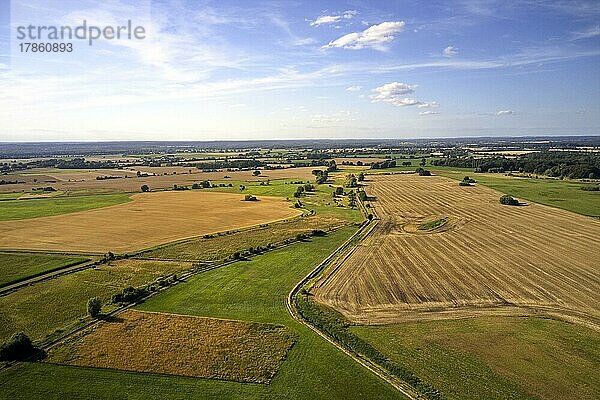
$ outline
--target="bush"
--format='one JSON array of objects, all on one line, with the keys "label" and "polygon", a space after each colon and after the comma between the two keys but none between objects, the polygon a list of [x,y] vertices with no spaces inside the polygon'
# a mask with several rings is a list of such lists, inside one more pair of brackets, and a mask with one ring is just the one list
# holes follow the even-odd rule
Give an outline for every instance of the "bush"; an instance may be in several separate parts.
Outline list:
[{"label": "bush", "polygon": [[584,191],[600,191],[600,185],[584,185],[586,186],[582,186],[580,189]]},{"label": "bush", "polygon": [[509,205],[514,206],[519,204],[519,201],[511,196],[509,195],[504,195],[500,197],[500,203],[504,205]]},{"label": "bush", "polygon": [[97,297],[92,297],[94,298],[89,299],[87,303],[87,312],[89,316],[93,318],[97,318],[100,314],[102,306],[101,300]]},{"label": "bush", "polygon": [[0,346],[0,360],[4,361],[19,360],[24,360],[34,356],[41,352],[33,344],[30,338],[22,332],[17,332],[11,336],[11,338]]},{"label": "bush", "polygon": [[136,288],[131,286],[126,288],[120,293],[114,294],[112,297],[112,303],[133,303],[147,296],[150,292],[145,288]]},{"label": "bush", "polygon": [[150,190],[149,186],[144,184],[144,185],[141,186],[141,191],[144,192],[149,192]]},{"label": "bush", "polygon": [[254,196],[250,194],[246,194],[244,198],[244,201],[257,201],[257,198]]},{"label": "bush", "polygon": [[461,181],[460,183],[459,181],[459,186],[471,186],[471,184],[470,183],[465,181]]},{"label": "bush", "polygon": [[431,172],[428,170],[426,170],[421,167],[420,167],[415,170],[415,172],[420,176],[431,176]]}]

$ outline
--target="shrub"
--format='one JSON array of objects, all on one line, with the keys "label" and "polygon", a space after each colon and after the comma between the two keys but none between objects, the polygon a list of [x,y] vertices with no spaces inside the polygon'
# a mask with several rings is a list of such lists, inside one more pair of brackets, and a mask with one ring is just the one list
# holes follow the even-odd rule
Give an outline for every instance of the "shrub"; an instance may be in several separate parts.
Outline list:
[{"label": "shrub", "polygon": [[87,305],[87,312],[89,316],[93,318],[97,318],[100,314],[102,306],[101,300],[97,297],[93,297],[88,300]]},{"label": "shrub", "polygon": [[24,360],[33,357],[41,351],[35,347],[29,337],[22,332],[17,332],[11,336],[11,338],[0,346],[0,360],[4,361],[17,360]]},{"label": "shrub", "polygon": [[579,189],[586,191],[600,191],[600,185],[586,185],[584,186],[583,186]]},{"label": "shrub", "polygon": [[131,286],[126,288],[120,293],[114,294],[112,297],[112,303],[133,303],[147,296],[150,292],[145,288],[136,288]]},{"label": "shrub", "polygon": [[511,196],[509,195],[504,195],[500,197],[500,203],[504,205],[509,205],[514,206],[519,204],[519,201]]},{"label": "shrub", "polygon": [[141,191],[144,192],[149,192],[150,190],[149,186],[144,184],[144,185],[141,186]]},{"label": "shrub", "polygon": [[461,181],[460,183],[459,181],[459,186],[471,186],[471,184],[470,183],[465,181]]},{"label": "shrub", "polygon": [[246,194],[244,198],[244,201],[257,201],[257,198],[254,196],[250,194]]},{"label": "shrub", "polygon": [[421,167],[420,167],[415,170],[415,172],[420,176],[431,176],[431,172],[428,170],[426,170]]}]

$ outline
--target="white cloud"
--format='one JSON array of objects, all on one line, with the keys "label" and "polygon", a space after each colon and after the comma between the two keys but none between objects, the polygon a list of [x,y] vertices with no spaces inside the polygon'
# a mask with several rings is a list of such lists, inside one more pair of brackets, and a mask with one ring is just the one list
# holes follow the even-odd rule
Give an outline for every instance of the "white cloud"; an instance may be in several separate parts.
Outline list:
[{"label": "white cloud", "polygon": [[416,107],[421,108],[433,108],[438,107],[439,104],[436,102],[423,102]]},{"label": "white cloud", "polygon": [[408,106],[421,104],[421,102],[411,98],[406,97],[406,95],[413,93],[416,86],[398,82],[392,82],[373,89],[374,94],[370,96],[372,102],[383,102],[392,104],[396,106]]},{"label": "white cloud", "polygon": [[452,46],[447,46],[443,51],[443,55],[447,57],[452,57],[458,54],[458,50],[456,47]]},{"label": "white cloud", "polygon": [[326,24],[330,24],[335,23],[341,20],[342,16],[320,16],[314,21],[310,22],[311,27],[312,26],[318,26]]},{"label": "white cloud", "polygon": [[425,102],[407,96],[414,93],[414,89],[418,86],[397,82],[392,82],[373,89],[373,93],[370,97],[372,102],[382,102],[394,105],[399,107],[410,106],[416,106],[419,108],[431,108],[439,106],[437,102]]},{"label": "white cloud", "polygon": [[440,113],[436,111],[432,111],[428,110],[429,111],[423,111],[418,114],[423,115],[437,115]]},{"label": "white cloud", "polygon": [[362,87],[358,85],[354,85],[347,88],[346,87],[346,91],[351,92],[357,92],[361,90],[362,88]]},{"label": "white cloud", "polygon": [[510,110],[501,110],[497,112],[496,115],[499,116],[513,115],[514,113],[514,111]]},{"label": "white cloud", "polygon": [[355,10],[346,10],[342,15],[343,18],[346,19],[351,19],[359,13]]},{"label": "white cloud", "polygon": [[310,26],[316,26],[333,24],[339,22],[343,19],[351,19],[359,13],[355,10],[348,10],[338,15],[324,15],[320,16],[315,20],[310,22]]},{"label": "white cloud", "polygon": [[373,48],[381,51],[386,50],[386,44],[394,40],[395,34],[404,30],[406,22],[402,21],[389,22],[384,22],[380,24],[372,26],[361,32],[356,32],[350,33],[339,38],[322,47],[323,49],[332,48],[343,48],[354,49]]}]

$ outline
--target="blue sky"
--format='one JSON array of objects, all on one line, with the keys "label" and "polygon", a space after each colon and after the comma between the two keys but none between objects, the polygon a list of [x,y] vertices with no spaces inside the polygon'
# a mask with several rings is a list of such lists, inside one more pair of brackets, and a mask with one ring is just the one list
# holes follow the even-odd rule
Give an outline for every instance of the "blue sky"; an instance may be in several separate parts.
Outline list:
[{"label": "blue sky", "polygon": [[[115,0],[101,1],[79,0],[1,0],[0,59],[0,141],[67,140],[187,140],[321,138],[402,138],[479,136],[580,135],[600,133],[600,2],[595,0],[549,1],[516,1],[470,0],[447,2],[389,1],[279,1]],[[20,53],[16,30],[19,25],[76,26],[83,22],[102,27],[126,24],[128,19],[146,29],[145,40],[98,40],[90,47],[85,40],[73,40],[73,53],[40,54]]]}]

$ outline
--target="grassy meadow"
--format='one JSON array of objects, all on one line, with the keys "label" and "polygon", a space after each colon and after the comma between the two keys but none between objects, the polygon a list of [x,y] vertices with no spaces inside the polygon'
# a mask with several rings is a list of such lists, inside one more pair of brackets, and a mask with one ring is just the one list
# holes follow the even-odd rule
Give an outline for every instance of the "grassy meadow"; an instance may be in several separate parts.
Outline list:
[{"label": "grassy meadow", "polygon": [[590,400],[600,398],[600,373],[598,369],[600,358],[600,335],[596,332],[580,326],[554,320],[526,317],[481,317],[468,319],[421,322],[382,326],[355,326],[351,331],[374,346],[392,360],[405,365],[443,393],[446,399],[499,399],[533,399],[556,400],[571,399]]},{"label": "grassy meadow", "polygon": [[26,219],[58,215],[93,209],[115,205],[130,201],[130,194],[123,193],[113,194],[59,197],[37,198],[4,200],[0,202],[0,221]]},{"label": "grassy meadow", "polygon": [[0,287],[23,280],[27,278],[51,271],[81,263],[89,260],[84,257],[56,255],[33,253],[18,253],[0,252]]}]

